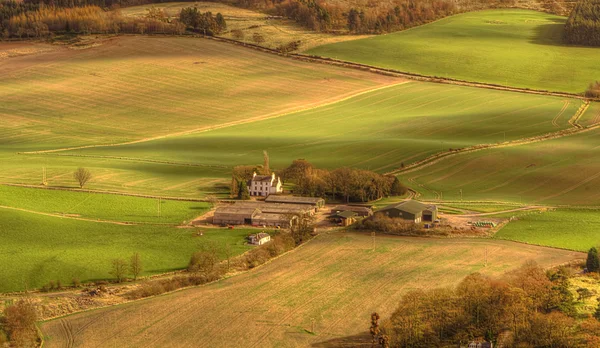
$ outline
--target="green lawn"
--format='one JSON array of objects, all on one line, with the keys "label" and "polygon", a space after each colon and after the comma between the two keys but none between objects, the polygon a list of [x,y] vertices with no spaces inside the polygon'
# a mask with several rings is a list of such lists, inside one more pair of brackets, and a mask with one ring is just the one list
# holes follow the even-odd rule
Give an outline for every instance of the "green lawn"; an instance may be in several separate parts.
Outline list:
[{"label": "green lawn", "polygon": [[167,160],[212,166],[224,165],[230,168],[236,165],[262,163],[262,150],[268,150],[273,168],[284,168],[294,159],[305,158],[319,167],[330,168],[348,166],[387,172],[441,151],[484,143],[495,143],[548,133],[569,127],[568,120],[581,105],[581,101],[558,98],[429,83],[411,82],[368,93],[334,104],[267,120],[195,134],[117,147],[94,148],[69,151],[64,154],[95,156],[122,156],[141,159]]},{"label": "green lawn", "polygon": [[511,240],[533,244],[547,246],[569,249],[579,251],[586,251],[593,247],[598,247],[600,244],[600,211],[596,210],[561,210],[542,212],[514,213],[519,219],[511,222],[496,234],[494,238]]},{"label": "green lawn", "polygon": [[600,79],[600,70],[598,66],[599,48],[569,47],[562,43],[562,30],[567,18],[544,13],[525,10],[490,10],[456,15],[427,25],[400,32],[363,39],[321,46],[308,51],[307,53],[427,75],[545,90],[579,93],[584,91],[590,82]]},{"label": "green lawn", "polygon": [[180,224],[203,214],[210,208],[209,203],[162,200],[160,204],[160,218],[158,214],[158,200],[145,198],[116,195],[40,189],[5,186],[0,186],[0,205],[47,213],[68,215],[86,218],[126,222],[142,222]]},{"label": "green lawn", "polygon": [[144,276],[185,268],[191,255],[200,248],[202,244],[211,241],[219,245],[230,244],[235,254],[243,253],[251,247],[244,245],[246,237],[252,231],[241,229],[230,230],[224,229],[203,229],[204,236],[196,236],[196,230],[161,226],[125,226],[43,216],[31,213],[0,209],[0,265],[0,292],[15,291],[40,287],[49,281],[60,279],[63,284],[70,284],[74,277],[87,281],[111,278],[110,271],[111,260],[118,258],[128,259],[134,252],[140,253],[144,267]]},{"label": "green lawn", "polygon": [[422,193],[424,199],[439,199],[441,194],[445,200],[459,201],[461,191],[466,201],[491,201],[534,204],[559,205],[594,206],[600,205],[600,194],[598,189],[600,182],[600,130],[593,130],[580,134],[526,145],[485,150],[452,156],[419,170],[399,175],[401,180]]}]

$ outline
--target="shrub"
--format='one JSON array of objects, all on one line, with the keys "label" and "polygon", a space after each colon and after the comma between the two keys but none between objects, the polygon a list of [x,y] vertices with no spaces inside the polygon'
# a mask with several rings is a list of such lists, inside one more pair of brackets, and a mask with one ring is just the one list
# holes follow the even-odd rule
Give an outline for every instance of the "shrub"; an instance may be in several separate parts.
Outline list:
[{"label": "shrub", "polygon": [[406,234],[411,234],[417,230],[417,226],[415,223],[407,221],[397,218],[391,218],[380,213],[368,218],[363,220],[355,225],[357,229],[361,230],[365,230],[381,232],[391,234],[395,234],[399,235]]},{"label": "shrub", "polygon": [[73,278],[72,280],[72,284],[74,288],[78,288],[81,287],[81,283],[79,279],[80,278]]},{"label": "shrub", "polygon": [[589,98],[600,98],[600,81],[596,81],[596,82],[591,83],[586,91],[585,96]]}]

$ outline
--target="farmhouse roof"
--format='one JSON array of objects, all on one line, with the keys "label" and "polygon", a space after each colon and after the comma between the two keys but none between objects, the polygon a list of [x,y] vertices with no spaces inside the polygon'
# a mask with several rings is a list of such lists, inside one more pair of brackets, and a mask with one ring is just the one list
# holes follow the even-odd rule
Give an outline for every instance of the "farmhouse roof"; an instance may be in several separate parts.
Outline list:
[{"label": "farmhouse roof", "polygon": [[358,214],[356,212],[348,211],[342,211],[337,213],[333,216],[347,219],[348,218],[354,217]]},{"label": "farmhouse roof", "polygon": [[265,200],[265,202],[282,203],[286,203],[309,204],[313,204],[315,205],[324,200],[318,197],[304,197],[300,196],[278,195],[269,195]]},{"label": "farmhouse roof", "polygon": [[432,209],[436,209],[436,205],[427,205],[417,201],[411,200],[407,200],[402,202],[389,205],[379,210],[380,211],[384,211],[392,209],[396,209],[407,212],[413,214],[417,214],[425,210]]},{"label": "farmhouse roof", "polygon": [[272,176],[270,175],[256,175],[250,180],[255,181],[271,182],[272,178]]}]

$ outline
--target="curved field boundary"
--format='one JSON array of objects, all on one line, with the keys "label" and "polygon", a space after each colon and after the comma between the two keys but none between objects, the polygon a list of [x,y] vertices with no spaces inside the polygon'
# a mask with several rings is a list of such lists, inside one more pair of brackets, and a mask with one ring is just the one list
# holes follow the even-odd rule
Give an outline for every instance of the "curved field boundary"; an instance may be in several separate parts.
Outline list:
[{"label": "curved field boundary", "polygon": [[320,63],[356,69],[391,76],[400,77],[413,80],[437,83],[448,84],[473,87],[516,92],[540,95],[574,98],[584,100],[591,100],[600,101],[600,98],[588,98],[578,94],[555,91],[541,90],[506,86],[502,85],[454,79],[445,77],[431,76],[401,71],[394,69],[385,68],[321,56],[298,53],[284,54],[277,50],[267,48],[252,44],[240,42],[231,39],[212,37],[206,37],[204,38],[234,44],[268,53],[314,63]]},{"label": "curved field boundary", "polygon": [[339,99],[329,102],[315,105],[302,109],[279,113],[275,113],[254,117],[247,119],[238,120],[216,125],[197,128],[180,132],[151,137],[144,138],[127,142],[108,144],[86,145],[46,150],[19,152],[16,154],[43,154],[61,152],[65,151],[87,149],[91,148],[112,147],[129,145],[164,139],[167,138],[205,132],[223,128],[276,118],[281,117],[300,112],[304,112],[323,107],[334,105],[362,95],[408,83],[411,81],[404,81],[374,88],[367,88],[354,93],[348,93],[341,95]]},{"label": "curved field boundary", "polygon": [[105,220],[78,217],[66,215],[47,213],[36,211],[21,208],[17,208],[8,206],[0,205],[0,209],[3,209],[19,211],[29,213],[46,216],[64,219],[68,219],[75,220],[92,222],[101,223],[113,224],[118,225],[130,225],[128,226],[138,225],[139,223],[128,222],[124,222]]},{"label": "curved field boundary", "polygon": [[[130,193],[115,191],[92,190],[88,189],[80,189],[64,187],[58,187],[44,186],[23,184],[5,183],[0,183],[0,185],[18,187],[39,189],[64,191],[81,192],[87,193],[106,194],[135,197],[155,199],[159,199],[176,201],[199,202],[206,202],[210,203],[210,200],[206,199],[201,199],[182,197],[163,196],[149,195]],[[221,199],[223,200],[218,200],[219,203],[233,203],[233,200]]]},{"label": "curved field boundary", "polygon": [[571,128],[539,136],[520,139],[512,141],[495,144],[482,144],[432,155],[420,161],[410,164],[403,168],[398,169],[385,173],[387,175],[396,175],[409,173],[434,164],[445,158],[459,154],[468,153],[486,149],[509,147],[529,144],[563,137],[577,134],[600,128],[600,124],[596,124],[585,128]]}]

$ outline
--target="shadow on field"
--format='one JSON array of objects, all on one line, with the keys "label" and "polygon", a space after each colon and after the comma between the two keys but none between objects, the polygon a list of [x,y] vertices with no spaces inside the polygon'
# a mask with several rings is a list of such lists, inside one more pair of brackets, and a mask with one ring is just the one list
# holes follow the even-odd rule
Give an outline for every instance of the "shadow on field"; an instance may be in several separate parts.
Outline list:
[{"label": "shadow on field", "polygon": [[365,332],[357,335],[342,337],[329,340],[312,344],[311,347],[320,348],[347,347],[368,348],[372,347],[371,336],[368,332]]},{"label": "shadow on field", "polygon": [[552,46],[566,46],[563,39],[563,35],[565,20],[559,19],[553,19],[551,24],[545,24],[534,27],[534,34],[530,42],[534,44]]}]

